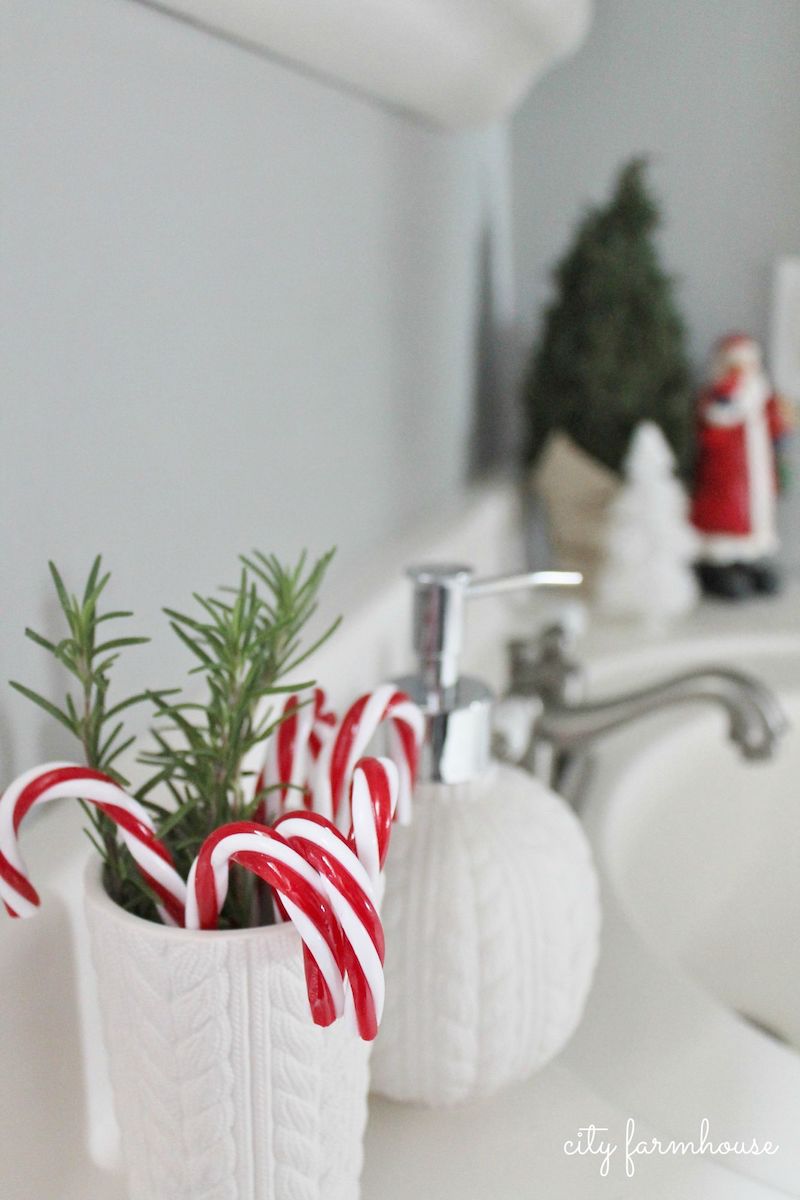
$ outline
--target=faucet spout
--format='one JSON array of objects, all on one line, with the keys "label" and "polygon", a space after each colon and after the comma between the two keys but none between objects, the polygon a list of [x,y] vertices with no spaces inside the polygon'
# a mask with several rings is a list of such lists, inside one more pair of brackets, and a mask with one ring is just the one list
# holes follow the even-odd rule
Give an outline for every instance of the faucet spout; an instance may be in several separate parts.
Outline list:
[{"label": "faucet spout", "polygon": [[[585,702],[585,670],[571,654],[568,628],[558,623],[545,628],[535,640],[515,640],[509,644],[510,688],[506,699],[511,702],[524,701],[528,740],[523,754],[509,752],[508,735],[498,729],[498,752],[526,765],[535,774],[578,806],[592,768],[592,756],[587,752],[597,740],[648,715],[672,706],[704,704],[718,707],[727,715],[729,737],[748,760],[771,759],[789,723],[777,696],[758,679],[743,672],[714,665],[697,667],[640,689],[594,701]],[[514,735],[518,745],[524,742],[524,736]]]},{"label": "faucet spout", "polygon": [[648,687],[600,701],[573,705],[550,699],[544,706],[534,728],[534,738],[549,743],[558,754],[570,754],[583,749],[600,737],[653,712],[675,705],[699,703],[718,705],[727,713],[730,738],[748,760],[768,759],[773,755],[778,741],[788,728],[787,718],[776,696],[757,679],[740,671],[710,666],[681,673]]}]

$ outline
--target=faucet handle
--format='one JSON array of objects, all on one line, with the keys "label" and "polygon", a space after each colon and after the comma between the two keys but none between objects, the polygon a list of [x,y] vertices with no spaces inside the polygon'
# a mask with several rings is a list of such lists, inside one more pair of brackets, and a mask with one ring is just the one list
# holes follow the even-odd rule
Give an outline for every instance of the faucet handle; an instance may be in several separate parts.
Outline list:
[{"label": "faucet handle", "polygon": [[421,677],[429,691],[440,691],[454,686],[458,679],[458,661],[463,642],[464,604],[467,599],[497,595],[519,590],[553,587],[574,587],[582,582],[581,573],[574,571],[538,571],[474,579],[473,567],[461,564],[434,563],[412,566],[407,572],[414,585],[413,626],[413,644],[419,659]]},{"label": "faucet handle", "polygon": [[574,656],[575,645],[586,629],[586,609],[576,601],[563,607],[557,615],[543,626],[535,636],[511,639],[507,644],[510,694],[525,696],[537,695],[556,703],[577,703],[584,698],[586,683],[586,672],[579,659]]}]

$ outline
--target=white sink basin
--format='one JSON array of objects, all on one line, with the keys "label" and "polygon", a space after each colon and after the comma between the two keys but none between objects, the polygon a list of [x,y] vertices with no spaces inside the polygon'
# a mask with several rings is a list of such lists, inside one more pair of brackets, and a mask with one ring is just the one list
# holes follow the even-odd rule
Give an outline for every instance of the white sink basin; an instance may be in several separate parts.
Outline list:
[{"label": "white sink basin", "polygon": [[[723,714],[697,707],[648,720],[609,740],[599,755],[597,772],[587,795],[584,817],[603,877],[605,914],[604,946],[594,994],[583,1026],[562,1060],[616,1104],[651,1123],[663,1138],[697,1138],[702,1119],[708,1120],[713,1140],[778,1143],[777,1153],[719,1159],[730,1169],[800,1197],[800,796],[800,691],[800,641],[756,639],[715,647],[706,640],[696,653],[697,661],[725,663],[752,671],[780,692],[793,726],[771,764],[747,764],[728,741]],[[651,659],[637,672],[633,659],[603,677],[603,689],[683,668],[696,654],[671,648],[668,662]]]},{"label": "white sink basin", "polygon": [[785,701],[794,732],[786,738],[775,761],[762,765],[743,764],[718,737],[716,726],[709,716],[660,739],[627,776],[609,824],[610,869],[621,901],[647,942],[679,963],[725,1005],[749,1018],[800,1051],[800,692]]}]

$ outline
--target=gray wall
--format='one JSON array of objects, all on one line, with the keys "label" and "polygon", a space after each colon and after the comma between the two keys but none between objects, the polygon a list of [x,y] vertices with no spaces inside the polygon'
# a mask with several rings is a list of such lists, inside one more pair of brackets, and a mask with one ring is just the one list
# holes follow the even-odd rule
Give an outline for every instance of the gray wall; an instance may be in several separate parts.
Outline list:
[{"label": "gray wall", "polygon": [[2,603],[0,607],[0,769],[6,775],[40,754],[62,752],[58,737],[2,685],[10,674],[49,690],[57,684],[44,656],[21,637],[25,622],[53,628],[45,561],[51,555],[77,580],[97,547],[115,570],[113,602],[133,606],[158,645],[133,657],[120,685],[170,682],[186,661],[165,634],[158,607],[229,577],[236,550],[256,544],[289,554],[308,541],[313,551],[338,541],[340,577],[364,562],[381,539],[453,498],[473,464],[514,443],[499,416],[514,373],[512,261],[517,264],[520,326],[529,343],[547,290],[547,275],[584,203],[605,195],[619,161],[642,149],[655,152],[654,177],[668,212],[664,256],[679,275],[698,357],[718,330],[737,324],[765,333],[770,262],[778,251],[798,249],[800,206],[798,51],[800,7],[795,0],[676,1],[602,0],[584,50],[540,82],[513,124],[515,247],[509,245],[507,147],[502,131],[454,137],[416,125],[126,0],[7,0],[0,10],[3,240],[0,249],[2,401]]},{"label": "gray wall", "polygon": [[[514,118],[512,130],[514,254],[518,293],[518,374],[539,328],[541,309],[550,294],[549,270],[562,254],[578,217],[589,203],[606,198],[620,163],[643,151],[652,156],[651,180],[663,203],[664,219],[661,241],[666,266],[676,275],[690,336],[690,351],[697,371],[702,373],[711,343],[718,335],[740,327],[768,342],[772,266],[776,255],[800,251],[800,3],[790,0],[597,0],[593,25],[579,53],[542,81]],[[794,437],[795,489],[782,505],[783,559],[789,569],[800,571],[800,438]]]},{"label": "gray wall", "polygon": [[4,686],[10,674],[49,690],[58,685],[42,652],[22,639],[24,624],[53,628],[45,561],[52,555],[76,585],[97,548],[114,570],[113,605],[136,608],[139,626],[160,636],[155,650],[134,651],[120,684],[163,684],[182,672],[187,657],[165,632],[159,608],[231,577],[237,551],[255,545],[293,555],[307,542],[314,551],[339,543],[341,573],[364,560],[379,540],[449,498],[465,480],[470,452],[477,330],[485,325],[483,276],[503,203],[503,139],[497,132],[454,137],[413,124],[139,5],[118,0],[6,0],[0,13],[3,172],[2,319],[2,603],[0,607],[0,768],[2,775],[63,748],[47,724]]},{"label": "gray wall", "polygon": [[549,288],[548,271],[563,251],[575,221],[588,203],[606,197],[619,164],[640,151],[652,155],[652,181],[663,202],[665,218],[662,241],[666,265],[680,277],[680,295],[690,327],[693,358],[701,363],[714,337],[739,326],[763,338],[767,332],[772,263],[776,255],[800,250],[800,3],[788,0],[597,0],[594,23],[583,47],[557,71],[547,75],[513,119],[515,249],[521,320],[530,339]]}]

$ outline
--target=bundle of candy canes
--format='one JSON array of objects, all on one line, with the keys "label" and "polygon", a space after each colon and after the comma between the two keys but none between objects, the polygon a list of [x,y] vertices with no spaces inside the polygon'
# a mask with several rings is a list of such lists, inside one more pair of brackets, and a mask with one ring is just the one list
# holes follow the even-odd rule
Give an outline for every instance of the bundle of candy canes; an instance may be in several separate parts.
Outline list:
[{"label": "bundle of candy canes", "polygon": [[[285,704],[284,719],[267,743],[265,762],[255,773],[255,788],[266,791],[255,820],[230,823],[210,833],[200,848],[186,882],[181,878],[146,809],[106,774],[69,763],[49,763],[20,775],[0,797],[0,895],[11,917],[30,917],[39,905],[39,897],[29,879],[18,845],[20,826],[30,809],[60,798],[75,798],[99,808],[112,821],[154,898],[162,922],[191,929],[216,929],[227,894],[230,867],[233,862],[258,875],[271,889],[278,918],[292,922],[302,940],[308,999],[314,1022],[325,1027],[346,1013],[366,1041],[375,1038],[383,1009],[383,933],[379,913],[383,871],[394,817],[407,821],[423,730],[422,713],[404,694],[387,685],[358,699],[339,724],[326,708],[324,693],[317,689],[309,705],[292,695]],[[366,748],[382,722],[389,723],[389,757],[364,757]],[[263,823],[268,803],[277,815],[271,824]]]},{"label": "bundle of candy canes", "polygon": [[362,696],[351,705],[341,722],[326,707],[325,693],[317,687],[310,701],[303,702],[300,696],[291,694],[285,703],[281,722],[266,746],[266,754],[257,748],[257,761],[264,760],[260,770],[255,769],[252,757],[244,766],[251,769],[253,794],[269,790],[261,810],[279,813],[300,805],[329,819],[345,834],[350,830],[349,802],[354,770],[381,724],[387,726],[389,754],[398,771],[397,819],[402,825],[409,822],[411,814],[411,798],[423,732],[423,714],[407,695],[388,683]]}]

